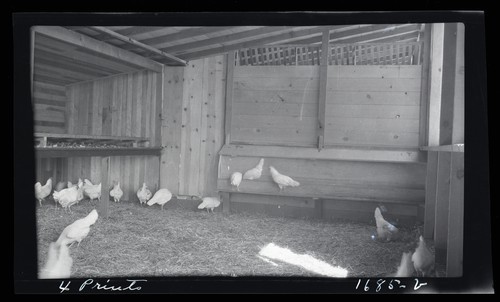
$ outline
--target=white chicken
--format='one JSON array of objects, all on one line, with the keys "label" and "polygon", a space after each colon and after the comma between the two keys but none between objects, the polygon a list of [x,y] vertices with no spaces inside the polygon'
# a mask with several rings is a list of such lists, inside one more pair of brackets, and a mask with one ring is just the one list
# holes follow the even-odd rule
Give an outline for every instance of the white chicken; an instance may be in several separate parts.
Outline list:
[{"label": "white chicken", "polygon": [[236,186],[237,190],[238,192],[239,190],[239,185],[241,184],[242,178],[242,174],[239,172],[235,172],[231,175],[230,180],[232,186]]},{"label": "white chicken", "polygon": [[70,187],[62,190],[58,192],[54,192],[53,195],[54,201],[58,202],[63,208],[68,209],[71,213],[71,206],[79,202],[79,198],[83,198],[83,189],[82,184],[79,185]]},{"label": "white chicken", "polygon": [[78,242],[78,246],[83,239],[89,234],[90,230],[90,226],[96,222],[98,218],[98,212],[94,209],[85,217],[77,220],[71,224],[66,227],[61,234],[55,244],[61,245],[65,245],[70,244],[70,248],[74,242]]},{"label": "white chicken", "polygon": [[262,174],[263,166],[264,162],[264,158],[261,158],[258,164],[253,168],[247,171],[243,174],[243,179],[252,180],[254,180],[260,178]]},{"label": "white chicken", "polygon": [[110,192],[110,196],[113,197],[113,198],[115,202],[119,202],[122,196],[123,196],[123,192],[120,187],[120,182],[117,182],[114,186],[112,190]]},{"label": "white chicken", "polygon": [[148,206],[155,205],[153,204],[157,204],[161,205],[161,210],[163,210],[163,206],[169,201],[171,200],[172,196],[172,194],[168,189],[164,188],[159,190],[154,194],[154,195],[147,203]]},{"label": "white chicken", "polygon": [[49,196],[52,190],[52,178],[49,178],[46,182],[46,184],[42,186],[40,182],[37,182],[35,185],[35,196],[38,201],[39,201],[41,207],[42,203],[41,202],[48,196]]},{"label": "white chicken", "polygon": [[418,245],[416,249],[411,258],[416,272],[424,277],[428,276],[432,274],[434,270],[435,261],[435,257],[433,253],[429,249],[426,244],[423,237],[420,235]]},{"label": "white chicken", "polygon": [[88,179],[85,179],[84,182],[83,188],[84,192],[90,199],[92,202],[95,198],[96,199],[100,200],[101,194],[101,183],[97,185],[93,185]]},{"label": "white chicken", "polygon": [[382,241],[386,241],[387,242],[398,238],[399,234],[399,230],[393,225],[385,220],[382,215],[380,210],[378,206],[375,210],[374,216],[376,221],[377,233],[377,239]]},{"label": "white chicken", "polygon": [[40,272],[39,279],[61,279],[70,278],[72,263],[73,265],[73,260],[70,255],[68,247],[65,244],[59,245],[52,241],[49,246],[47,261],[44,267]]},{"label": "white chicken", "polygon": [[409,277],[413,276],[414,270],[414,268],[413,263],[411,259],[412,255],[411,252],[403,252],[400,264],[394,277]]},{"label": "white chicken", "polygon": [[214,197],[205,197],[202,199],[202,203],[198,206],[198,209],[207,209],[207,211],[208,213],[210,209],[211,210],[213,214],[214,208],[215,208],[219,206],[221,202],[220,201],[218,198]]},{"label": "white chicken", "polygon": [[146,183],[143,183],[142,187],[137,191],[137,196],[139,200],[141,205],[144,203],[145,204],[150,199],[152,195],[151,191],[147,188]]},{"label": "white chicken", "polygon": [[280,191],[284,189],[284,188],[288,186],[295,187],[299,186],[300,184],[299,182],[294,180],[290,177],[285,175],[280,174],[273,166],[270,166],[270,170],[273,181],[279,185]]}]

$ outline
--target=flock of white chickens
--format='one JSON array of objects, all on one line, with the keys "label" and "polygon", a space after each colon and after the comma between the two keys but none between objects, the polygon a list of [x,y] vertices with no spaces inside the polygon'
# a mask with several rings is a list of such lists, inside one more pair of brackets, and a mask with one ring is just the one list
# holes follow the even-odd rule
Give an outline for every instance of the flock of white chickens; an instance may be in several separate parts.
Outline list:
[{"label": "flock of white chickens", "polygon": [[[87,217],[77,220],[65,228],[56,242],[50,243],[48,257],[45,267],[41,270],[40,278],[69,278],[73,260],[69,253],[69,247],[75,242],[79,243],[89,234],[90,226],[95,223],[98,217],[97,211],[94,209]],[[410,277],[414,275],[428,277],[434,275],[435,256],[427,246],[422,236],[420,236],[417,248],[412,252],[403,253],[400,264],[394,277]],[[86,178],[83,182],[80,178],[77,184],[59,182],[56,186],[52,195],[55,202],[71,212],[71,206],[87,197],[92,201],[101,197],[101,184],[94,185]],[[378,206],[374,214],[377,232],[372,238],[384,242],[397,240],[401,237],[398,228],[384,219]],[[161,188],[153,195],[145,183],[137,191],[137,197],[141,205],[146,204],[150,206],[156,204],[160,205],[162,211],[164,205],[172,198],[172,194],[167,188]],[[235,186],[237,190],[242,180],[254,180],[260,178],[262,173],[264,162],[263,157],[256,166],[244,173],[234,172],[230,178],[231,185]],[[286,186],[297,187],[300,183],[285,175],[280,174],[272,165],[270,170],[273,181],[278,185],[281,192]],[[52,181],[50,177],[44,186],[39,181],[35,185],[35,195],[40,204],[52,191]],[[205,197],[197,209],[213,210],[220,205],[220,199],[212,197]],[[114,187],[110,191],[110,195],[115,202],[120,202],[123,192],[119,182],[115,182]]]},{"label": "flock of white chickens", "polygon": [[[52,194],[52,180],[50,177],[44,186],[39,181],[35,185],[35,196],[41,207],[43,199],[44,201],[51,193],[56,206],[59,204],[63,208],[71,211],[71,206],[78,203],[87,196],[91,202],[96,199],[100,200],[101,196],[102,183],[95,185],[87,179],[83,181],[79,178],[77,185],[70,182],[59,182],[55,187]],[[142,186],[137,191],[137,197],[141,205],[146,204],[149,206],[156,204],[160,205],[162,211],[164,205],[172,199],[172,194],[167,188],[161,188],[153,195],[144,182]],[[214,209],[220,205],[220,200],[215,197],[204,197],[197,209],[204,209],[214,211]],[[120,202],[123,192],[120,186],[120,182],[116,182],[110,191],[110,195],[115,202]]]}]

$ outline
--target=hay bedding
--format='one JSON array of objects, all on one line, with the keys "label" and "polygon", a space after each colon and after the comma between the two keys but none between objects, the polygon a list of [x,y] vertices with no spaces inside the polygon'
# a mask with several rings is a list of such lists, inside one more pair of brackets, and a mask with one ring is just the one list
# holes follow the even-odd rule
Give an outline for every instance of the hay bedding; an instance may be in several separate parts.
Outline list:
[{"label": "hay bedding", "polygon": [[[348,270],[348,277],[363,277],[386,276],[395,272],[403,251],[415,249],[416,230],[403,230],[405,237],[402,241],[382,243],[373,240],[369,237],[375,233],[375,226],[366,224],[272,217],[259,214],[232,213],[228,215],[220,212],[213,213],[185,208],[165,208],[163,212],[157,206],[145,207],[133,202],[123,201],[119,203],[110,202],[109,219],[99,218],[79,247],[73,245],[70,250],[73,261],[72,278],[145,276],[319,276],[300,267],[277,261],[269,261],[259,256],[259,251],[270,242],[299,254],[306,254],[334,266],[339,266]],[[54,210],[54,204],[47,202],[41,207],[37,207],[38,263],[41,269],[46,260],[49,243],[56,240],[64,228],[75,220],[85,216],[95,207],[85,199],[72,208],[72,214],[60,209]]]}]

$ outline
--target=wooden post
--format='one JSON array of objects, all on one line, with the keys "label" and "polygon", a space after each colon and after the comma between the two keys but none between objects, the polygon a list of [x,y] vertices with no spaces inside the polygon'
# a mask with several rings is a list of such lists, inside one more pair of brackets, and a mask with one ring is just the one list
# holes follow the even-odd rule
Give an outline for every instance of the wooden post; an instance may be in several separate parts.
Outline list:
[{"label": "wooden post", "polygon": [[429,239],[433,238],[434,233],[435,221],[435,214],[437,181],[438,161],[438,152],[433,151],[429,151],[427,159],[427,169],[425,189],[425,203],[424,226],[424,238]]},{"label": "wooden post", "polygon": [[323,33],[322,39],[321,58],[319,72],[319,88],[318,123],[318,150],[324,149],[324,143],[326,111],[326,98],[328,74],[328,58],[330,49],[329,44],[329,30],[324,30]]},{"label": "wooden post", "polygon": [[31,96],[31,102],[34,103],[34,64],[35,40],[35,31],[33,27],[30,30],[30,76],[31,84],[30,82]]},{"label": "wooden post", "polygon": [[109,173],[110,157],[109,156],[101,158],[101,173],[102,177],[101,182],[101,197],[99,205],[99,215],[104,218],[108,218],[109,216],[109,210],[108,212],[109,206]]},{"label": "wooden post", "polygon": [[429,70],[430,62],[430,54],[431,32],[431,25],[427,24],[429,25],[425,25],[423,45],[419,46],[422,48],[423,56],[421,78],[420,110],[419,127],[419,144],[422,146],[428,146],[427,121],[428,115],[427,111],[429,100],[429,82],[430,74]]},{"label": "wooden post", "polygon": [[443,64],[444,29],[444,23],[439,23],[437,24],[433,24],[431,30],[430,70],[429,95],[428,120],[428,146],[438,146],[440,142],[440,123],[441,103]]},{"label": "wooden post", "polygon": [[447,260],[446,269],[447,267],[446,277],[458,277],[462,276],[463,246],[464,208],[464,152],[452,152],[451,155],[450,182],[450,194],[448,220],[447,256]]},{"label": "wooden post", "polygon": [[450,174],[451,152],[438,152],[438,164],[437,181],[435,217],[434,241],[436,260],[437,263],[446,263],[446,253],[448,234],[448,216],[450,192]]},{"label": "wooden post", "polygon": [[225,144],[230,144],[231,138],[231,121],[232,115],[233,81],[233,77],[235,65],[235,53],[236,52],[232,51],[227,54],[226,59],[227,64],[226,65],[227,70],[226,73],[226,78],[225,101],[225,127],[224,125],[225,133]]},{"label": "wooden post", "polygon": [[223,213],[230,213],[230,193],[226,192],[221,192],[223,211]]},{"label": "wooden post", "polygon": [[455,75],[454,100],[452,136],[452,144],[460,143],[464,143],[464,128],[465,124],[464,119],[464,112],[465,108],[464,99],[464,67],[464,51],[465,47],[464,42],[464,38],[465,31],[464,24],[458,22],[456,33],[456,50]]}]

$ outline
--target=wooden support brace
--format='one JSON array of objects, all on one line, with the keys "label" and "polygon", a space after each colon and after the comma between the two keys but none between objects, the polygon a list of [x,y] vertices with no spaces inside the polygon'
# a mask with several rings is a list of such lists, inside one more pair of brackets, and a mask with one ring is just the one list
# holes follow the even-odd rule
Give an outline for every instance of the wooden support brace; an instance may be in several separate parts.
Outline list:
[{"label": "wooden support brace", "polygon": [[230,213],[230,193],[226,192],[222,192],[221,195],[222,199],[223,213]]},{"label": "wooden support brace", "polygon": [[99,207],[99,215],[104,218],[108,218],[109,216],[109,173],[110,161],[110,157],[105,157],[101,158],[101,173],[102,177],[101,182],[101,195]]}]

